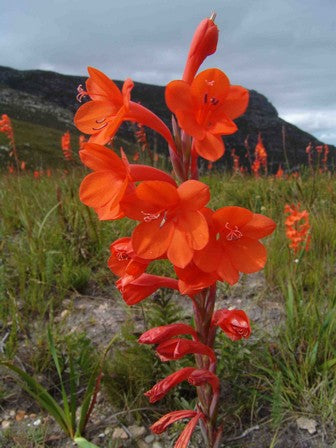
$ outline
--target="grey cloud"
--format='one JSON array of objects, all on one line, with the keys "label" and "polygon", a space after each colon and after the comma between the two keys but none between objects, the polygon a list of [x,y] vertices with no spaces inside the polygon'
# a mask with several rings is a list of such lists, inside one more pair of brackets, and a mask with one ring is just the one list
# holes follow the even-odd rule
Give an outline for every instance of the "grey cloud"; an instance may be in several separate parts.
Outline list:
[{"label": "grey cloud", "polygon": [[[28,0],[24,2],[3,2],[0,20],[0,28],[4,37],[0,42],[0,64],[22,69],[47,68],[67,74],[86,74],[86,66],[91,65],[99,68],[115,79],[130,77],[138,81],[161,84],[180,77],[193,31],[201,19],[216,10],[220,36],[217,54],[209,57],[204,67],[217,66],[227,72],[232,82],[257,90],[267,96],[283,117],[291,117],[293,123],[318,136],[324,135],[327,142],[336,143],[334,121],[326,118],[336,115],[336,63],[335,52],[336,0],[207,0],[82,0]],[[311,119],[312,114],[322,117],[317,123]]]}]

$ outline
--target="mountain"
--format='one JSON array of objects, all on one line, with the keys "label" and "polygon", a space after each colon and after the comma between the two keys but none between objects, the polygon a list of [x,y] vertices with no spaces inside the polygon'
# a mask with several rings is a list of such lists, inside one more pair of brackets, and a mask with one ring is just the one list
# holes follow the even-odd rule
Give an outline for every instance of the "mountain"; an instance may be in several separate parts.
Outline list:
[{"label": "mountain", "polygon": [[[63,131],[67,129],[76,133],[73,123],[73,115],[80,105],[76,100],[77,88],[81,83],[84,87],[86,77],[64,75],[49,71],[33,70],[22,71],[0,66],[0,114],[5,113],[14,119],[54,130]],[[237,154],[243,157],[246,153],[244,142],[246,138],[253,152],[260,131],[265,146],[267,150],[270,169],[275,172],[280,162],[284,166],[286,156],[292,170],[308,161],[305,149],[309,142],[316,144],[323,144],[313,136],[280,118],[274,106],[260,93],[250,89],[250,100],[248,108],[245,114],[236,120],[239,129],[235,134],[223,138],[227,149],[225,158],[229,161],[230,148],[235,148]],[[139,102],[153,111],[170,127],[171,114],[165,105],[164,96],[164,87],[135,82],[135,86],[132,92],[132,100]],[[134,125],[125,123],[120,130],[120,136],[131,144],[135,143],[134,130]],[[151,142],[155,141],[158,146],[158,152],[162,142],[159,137],[154,136],[152,132],[148,131],[148,137]],[[122,85],[122,81],[115,81],[118,86]],[[334,148],[329,146],[334,157]]]}]

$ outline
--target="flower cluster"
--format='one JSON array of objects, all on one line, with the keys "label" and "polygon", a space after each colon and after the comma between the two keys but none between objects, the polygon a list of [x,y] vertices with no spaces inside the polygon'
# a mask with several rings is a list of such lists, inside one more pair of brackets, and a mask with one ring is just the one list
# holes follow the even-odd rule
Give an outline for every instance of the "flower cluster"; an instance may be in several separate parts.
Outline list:
[{"label": "flower cluster", "polygon": [[258,139],[255,149],[255,158],[253,163],[251,167],[252,171],[256,177],[258,177],[260,168],[263,167],[265,172],[267,173],[267,152],[261,138],[261,134],[259,132]]},{"label": "flower cluster", "polygon": [[65,160],[67,161],[71,161],[72,159],[71,140],[70,132],[68,131],[64,133],[61,138],[61,146]]},{"label": "flower cluster", "polygon": [[295,254],[299,253],[303,250],[308,250],[310,243],[310,232],[309,213],[305,210],[300,211],[300,204],[295,205],[295,204],[287,205],[286,203],[284,211],[287,216],[285,220],[286,235],[289,240],[289,246]]},{"label": "flower cluster", "polygon": [[[245,112],[250,94],[243,87],[231,85],[225,73],[214,67],[198,73],[200,63],[217,49],[218,30],[213,17],[201,21],[193,38],[182,79],[170,82],[165,89],[165,97],[168,108],[173,112],[173,132],[154,114],[142,105],[131,101],[132,80],[127,79],[120,91],[114,82],[97,69],[90,68],[85,90],[80,85],[78,99],[88,96],[91,100],[80,106],[75,117],[75,123],[80,130],[91,136],[79,153],[81,160],[92,172],[85,177],[80,187],[80,198],[83,203],[93,208],[101,220],[116,220],[128,217],[137,223],[131,235],[120,238],[111,244],[108,266],[118,278],[116,285],[127,305],[134,305],[161,288],[169,288],[189,297],[193,304],[195,327],[182,323],[176,323],[148,330],[140,338],[139,343],[156,344],[156,352],[162,361],[177,360],[189,354],[195,354],[195,365],[181,369],[156,384],[146,395],[154,402],[164,397],[171,388],[184,380],[197,387],[199,402],[195,411],[182,410],[169,413],[152,426],[153,432],[160,433],[175,421],[186,418],[190,419],[175,445],[176,448],[185,448],[198,422],[208,447],[218,446],[222,428],[216,424],[220,382],[216,374],[216,354],[213,348],[218,327],[233,341],[249,337],[251,331],[248,316],[241,310],[215,310],[216,282],[221,281],[234,285],[239,279],[240,273],[253,273],[263,268],[266,261],[266,249],[259,240],[273,232],[275,224],[271,219],[238,206],[226,206],[214,211],[209,208],[210,188],[198,179],[197,160],[199,155],[211,162],[221,157],[225,149],[222,137],[236,131],[237,127],[233,120]],[[122,149],[120,157],[105,145],[112,139],[123,121],[135,122],[151,128],[165,138],[167,142],[175,177],[151,166],[130,163]],[[174,268],[175,277],[165,277],[146,273],[150,264],[159,259],[168,259]]]}]

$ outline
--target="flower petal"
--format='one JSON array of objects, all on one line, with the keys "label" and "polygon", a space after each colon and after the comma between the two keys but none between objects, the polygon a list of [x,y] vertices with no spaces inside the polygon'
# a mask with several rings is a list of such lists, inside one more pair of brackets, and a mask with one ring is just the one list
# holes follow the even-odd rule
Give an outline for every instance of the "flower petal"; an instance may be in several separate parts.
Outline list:
[{"label": "flower petal", "polygon": [[100,145],[89,143],[84,144],[84,149],[79,152],[80,158],[84,165],[91,169],[95,171],[100,171],[111,170],[112,172],[119,173],[119,177],[121,177],[125,174],[126,176],[126,169],[124,164],[118,155],[112,150]]},{"label": "flower petal", "polygon": [[199,155],[207,160],[211,161],[215,161],[222,157],[225,151],[225,147],[221,136],[214,135],[210,132],[206,132],[205,137],[201,140],[194,139],[194,146],[196,151]]},{"label": "flower petal", "polygon": [[256,239],[260,239],[272,233],[276,227],[276,223],[271,219],[263,215],[259,214],[253,214],[253,218],[241,229],[243,234],[250,238]]},{"label": "flower petal", "polygon": [[231,85],[227,96],[223,105],[216,112],[219,114],[225,113],[230,119],[235,119],[244,114],[247,108],[249,101],[249,91],[241,86]]},{"label": "flower petal", "polygon": [[177,228],[185,233],[186,240],[189,246],[194,250],[200,250],[204,248],[208,242],[209,238],[209,234],[208,225],[206,220],[202,213],[198,211],[190,211],[185,213],[181,213],[178,219],[177,224]]},{"label": "flower petal", "polygon": [[174,229],[174,225],[169,222],[160,227],[160,221],[156,220],[152,220],[154,221],[141,223],[134,229],[132,236],[132,245],[136,254],[142,258],[149,259],[155,259],[160,257],[167,251],[173,236]]},{"label": "flower petal", "polygon": [[116,115],[119,109],[114,106],[111,102],[107,101],[90,101],[80,106],[76,113],[74,118],[74,122],[77,128],[82,132],[88,134],[94,134],[98,132],[100,128],[102,129],[107,126],[106,118]]},{"label": "flower petal", "polygon": [[79,193],[80,199],[83,203],[91,207],[104,207],[108,202],[111,208],[118,204],[126,189],[129,182],[124,178],[120,177],[120,175],[111,171],[100,171],[98,172],[94,172],[85,177],[81,184]]},{"label": "flower petal", "polygon": [[185,210],[198,210],[205,206],[209,202],[210,198],[210,191],[208,186],[202,182],[195,180],[189,180],[184,182],[178,187],[177,191],[179,195],[181,202],[181,207]]},{"label": "flower petal", "polygon": [[97,69],[92,67],[88,67],[89,78],[86,82],[87,91],[92,100],[96,100],[101,101],[107,99],[114,104],[117,109],[120,108],[123,102],[122,94],[116,84],[102,72]]},{"label": "flower petal", "polygon": [[238,240],[232,241],[225,246],[225,248],[232,263],[235,268],[239,271],[245,273],[251,273],[256,272],[262,269],[266,263],[267,255],[265,248],[259,241],[245,237],[243,237]]},{"label": "flower petal", "polygon": [[201,72],[196,76],[191,85],[191,93],[194,100],[196,99],[199,106],[204,106],[205,100],[210,101],[214,99],[222,103],[228,95],[230,88],[230,82],[228,78],[225,73],[220,70],[216,68],[211,68]]},{"label": "flower petal", "polygon": [[228,224],[231,227],[237,226],[239,228],[247,224],[253,217],[253,213],[249,210],[245,208],[236,206],[229,206],[218,209],[213,215],[212,217],[215,225],[218,231],[223,231]]},{"label": "flower petal", "polygon": [[189,111],[193,109],[193,103],[190,86],[187,82],[180,80],[174,80],[169,83],[166,87],[165,92],[165,97],[166,103],[169,109],[174,113],[179,110]]},{"label": "flower petal", "polygon": [[169,247],[167,251],[167,256],[169,260],[174,265],[182,268],[186,266],[191,260],[194,252],[193,251],[188,243],[185,232],[177,227],[175,226],[172,238],[170,242]]}]

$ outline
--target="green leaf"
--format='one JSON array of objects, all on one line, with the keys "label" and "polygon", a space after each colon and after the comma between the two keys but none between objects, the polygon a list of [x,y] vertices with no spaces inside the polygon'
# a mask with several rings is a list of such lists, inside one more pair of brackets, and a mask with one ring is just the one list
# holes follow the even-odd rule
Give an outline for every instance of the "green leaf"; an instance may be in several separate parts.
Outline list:
[{"label": "green leaf", "polygon": [[6,367],[16,373],[22,381],[22,385],[23,389],[25,389],[27,393],[31,395],[37,403],[51,415],[67,435],[71,435],[71,427],[69,427],[69,422],[63,410],[45,388],[38,383],[35,379],[18,367],[14,365],[7,361],[0,361],[0,364]]},{"label": "green leaf", "polygon": [[98,446],[86,440],[85,438],[81,437],[76,437],[75,436],[74,441],[80,448],[99,448]]}]

